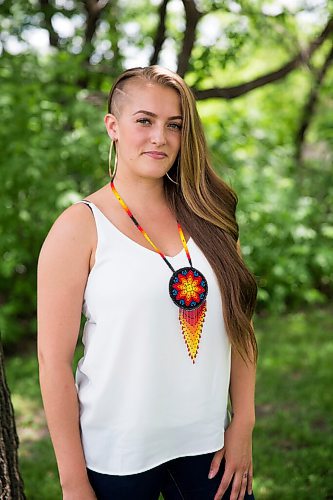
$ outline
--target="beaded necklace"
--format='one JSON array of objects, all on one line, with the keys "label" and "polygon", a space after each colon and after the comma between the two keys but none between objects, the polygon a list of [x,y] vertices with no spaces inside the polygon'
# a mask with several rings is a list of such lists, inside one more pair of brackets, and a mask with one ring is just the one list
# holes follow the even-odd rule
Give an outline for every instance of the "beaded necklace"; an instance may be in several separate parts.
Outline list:
[{"label": "beaded necklace", "polygon": [[177,220],[178,231],[189,263],[189,267],[183,267],[175,270],[167,258],[157,247],[151,240],[143,228],[136,219],[125,202],[121,197],[115,187],[112,180],[110,184],[112,191],[125,211],[129,216],[135,225],[154,249],[162,258],[173,273],[169,282],[169,295],[173,302],[179,309],[179,319],[188,353],[194,364],[198,351],[199,343],[207,309],[206,299],[208,291],[208,284],[203,274],[192,266],[192,262],[183,231],[179,222]]}]

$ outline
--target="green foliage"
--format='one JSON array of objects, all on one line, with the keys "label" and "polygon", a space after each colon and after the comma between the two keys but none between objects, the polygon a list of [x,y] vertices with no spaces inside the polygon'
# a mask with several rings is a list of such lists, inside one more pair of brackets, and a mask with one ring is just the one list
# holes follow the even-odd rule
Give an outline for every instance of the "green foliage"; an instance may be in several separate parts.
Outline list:
[{"label": "green foliage", "polygon": [[[2,151],[0,166],[3,188],[2,202],[4,207],[0,212],[0,273],[1,277],[0,294],[2,305],[0,312],[0,330],[5,343],[35,330],[36,276],[37,257],[43,240],[57,215],[69,204],[81,198],[81,193],[86,193],[94,189],[104,176],[103,167],[107,160],[107,146],[103,128],[103,112],[84,101],[85,92],[78,89],[71,80],[69,67],[73,68],[73,64],[64,53],[58,55],[56,64],[39,63],[34,55],[15,56],[15,60],[5,54],[0,71],[3,92],[0,99],[5,127],[1,127],[0,136]],[[17,74],[23,80],[17,86]]]},{"label": "green foliage", "polygon": [[[230,183],[239,195],[238,218],[243,256],[258,280],[259,288],[259,298],[258,309],[283,310],[305,304],[323,304],[332,294],[333,286],[332,189],[330,181],[331,173],[331,158],[308,161],[301,164],[294,159],[295,146],[294,139],[300,111],[304,98],[297,89],[308,87],[305,75],[298,71],[284,83],[288,90],[283,92],[282,84],[264,88],[231,102],[200,102],[200,110],[211,147],[213,164],[224,179]],[[311,130],[311,134],[318,134],[328,151],[332,151],[333,141],[326,136],[322,139],[323,128],[316,123]],[[320,148],[319,139],[314,148]]]},{"label": "green foliage", "polygon": [[[296,499],[301,500],[331,498],[333,493],[333,477],[330,471],[333,455],[333,405],[331,393],[333,343],[331,334],[333,329],[332,309],[317,309],[310,312],[299,312],[282,316],[255,317],[255,326],[259,347],[259,358],[256,395],[257,405],[256,411],[257,415],[254,436],[254,492],[258,500]],[[54,454],[45,424],[38,382],[36,354],[28,349],[25,355],[8,358],[6,362],[7,377],[12,396],[20,438],[20,464],[28,500],[57,500],[61,497],[58,476]],[[82,353],[82,345],[76,351],[74,369]]]}]

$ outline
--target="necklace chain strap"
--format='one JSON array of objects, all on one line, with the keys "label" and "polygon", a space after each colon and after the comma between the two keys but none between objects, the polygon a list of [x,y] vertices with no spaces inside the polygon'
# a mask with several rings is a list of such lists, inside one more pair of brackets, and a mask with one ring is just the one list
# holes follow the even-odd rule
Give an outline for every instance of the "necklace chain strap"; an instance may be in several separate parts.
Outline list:
[{"label": "necklace chain strap", "polygon": [[[125,202],[121,197],[116,189],[113,181],[111,181],[110,184],[113,192],[123,208],[132,220],[135,225],[145,238],[152,246],[155,250],[162,258],[173,272],[175,272],[175,270],[170,263],[167,258],[157,247],[151,240],[146,232],[136,219]],[[180,236],[181,240],[186,253],[190,265],[192,268],[192,263],[186,240],[180,224],[177,220],[178,229]]]}]

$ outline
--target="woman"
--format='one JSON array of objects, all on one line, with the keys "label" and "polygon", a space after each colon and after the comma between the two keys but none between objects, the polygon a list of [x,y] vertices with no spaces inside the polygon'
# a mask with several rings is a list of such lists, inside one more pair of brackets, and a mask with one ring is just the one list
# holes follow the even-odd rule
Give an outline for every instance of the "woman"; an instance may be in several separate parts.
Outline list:
[{"label": "woman", "polygon": [[[38,349],[41,388],[47,420],[56,456],[64,500],[115,499],[157,500],[161,491],[165,500],[234,499],[252,498],[252,433],[254,425],[254,401],[256,342],[251,321],[256,297],[256,284],[240,257],[235,213],[237,198],[230,188],[215,174],[208,160],[205,140],[193,96],[183,80],[172,72],[157,66],[127,70],[116,81],[110,93],[105,125],[116,157],[110,170],[111,182],[63,212],[52,227],[41,250],[38,272]],[[79,331],[82,305],[86,321],[83,336],[85,352],[77,367],[75,382],[72,373],[72,362]],[[228,426],[227,412],[228,394],[232,404],[232,419]]]}]

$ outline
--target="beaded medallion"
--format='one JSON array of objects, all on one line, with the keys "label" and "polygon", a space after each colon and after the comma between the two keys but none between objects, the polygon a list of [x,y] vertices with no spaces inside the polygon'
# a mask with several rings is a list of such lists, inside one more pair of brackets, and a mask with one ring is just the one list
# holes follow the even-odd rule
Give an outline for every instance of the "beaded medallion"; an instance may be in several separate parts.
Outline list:
[{"label": "beaded medallion", "polygon": [[198,308],[202,304],[206,297],[208,292],[208,286],[205,277],[196,269],[192,267],[185,267],[179,269],[174,272],[170,279],[169,286],[169,293],[172,300],[180,309],[191,310]]}]

